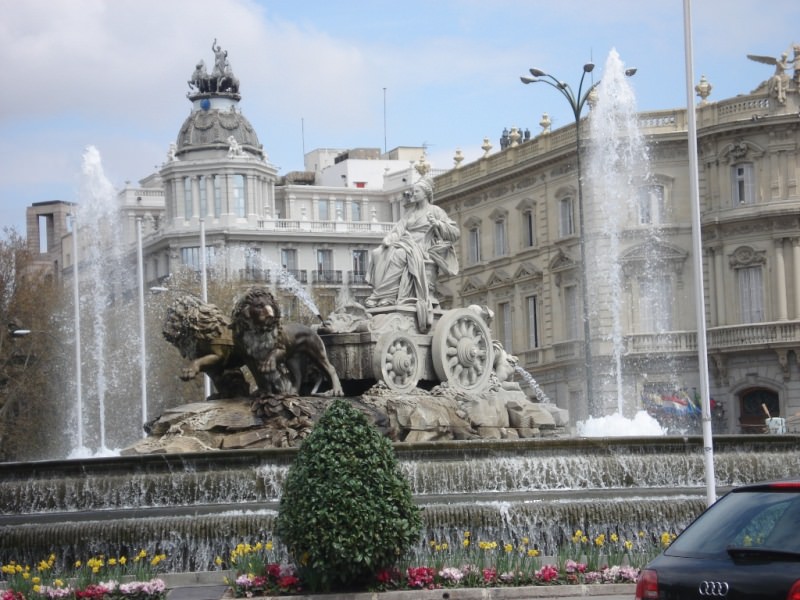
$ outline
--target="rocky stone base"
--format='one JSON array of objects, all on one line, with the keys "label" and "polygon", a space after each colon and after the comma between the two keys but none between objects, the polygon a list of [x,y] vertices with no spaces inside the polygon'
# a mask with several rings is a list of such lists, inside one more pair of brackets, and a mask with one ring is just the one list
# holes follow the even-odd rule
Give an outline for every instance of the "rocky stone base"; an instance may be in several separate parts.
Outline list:
[{"label": "rocky stone base", "polygon": [[[394,441],[409,442],[472,439],[519,439],[563,434],[568,421],[568,412],[549,404],[533,402],[520,390],[496,389],[477,395],[467,395],[450,390],[444,384],[429,391],[417,389],[401,395],[379,383],[362,395],[350,398],[351,402],[365,414],[372,423]],[[267,396],[216,400],[187,404],[169,409],[149,425],[147,438],[122,451],[123,455],[194,452],[221,450],[296,447],[306,437],[333,399],[323,396]]]}]

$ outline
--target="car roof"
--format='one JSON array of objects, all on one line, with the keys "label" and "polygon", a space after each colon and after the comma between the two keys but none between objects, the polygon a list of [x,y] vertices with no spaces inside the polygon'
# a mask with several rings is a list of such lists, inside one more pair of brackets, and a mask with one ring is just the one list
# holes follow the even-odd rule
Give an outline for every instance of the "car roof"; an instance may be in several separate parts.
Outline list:
[{"label": "car roof", "polygon": [[733,493],[760,491],[795,491],[800,493],[800,479],[796,478],[791,478],[789,479],[761,482],[743,485],[737,487],[732,490]]}]

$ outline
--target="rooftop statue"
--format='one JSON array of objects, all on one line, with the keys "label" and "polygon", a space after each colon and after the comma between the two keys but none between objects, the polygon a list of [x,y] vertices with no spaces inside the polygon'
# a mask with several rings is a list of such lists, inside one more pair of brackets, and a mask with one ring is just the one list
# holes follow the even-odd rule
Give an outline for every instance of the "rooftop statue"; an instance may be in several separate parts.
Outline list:
[{"label": "rooftop statue", "polygon": [[188,82],[189,86],[195,92],[190,92],[190,96],[197,94],[221,94],[238,95],[239,87],[239,81],[234,74],[227,58],[228,52],[222,49],[215,39],[211,46],[215,56],[213,69],[211,75],[207,73],[205,62],[201,59],[197,64]]},{"label": "rooftop statue", "polygon": [[[791,67],[788,58],[789,54],[788,51],[783,53],[777,58],[769,56],[753,55],[747,55],[748,59],[765,64],[775,65],[775,72],[768,82],[768,89],[771,96],[775,97],[778,103],[782,105],[786,103],[786,96],[790,78],[786,71]],[[795,80],[797,79],[798,55],[798,49],[795,45],[794,49],[795,53],[794,61],[795,71]]]}]

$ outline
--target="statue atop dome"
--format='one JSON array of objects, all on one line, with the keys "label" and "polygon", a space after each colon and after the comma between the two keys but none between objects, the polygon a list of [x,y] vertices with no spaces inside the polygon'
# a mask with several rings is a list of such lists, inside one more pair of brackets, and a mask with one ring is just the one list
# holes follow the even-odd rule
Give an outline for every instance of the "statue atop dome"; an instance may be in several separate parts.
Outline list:
[{"label": "statue atop dome", "polygon": [[208,75],[204,60],[199,60],[188,82],[191,91],[187,94],[191,100],[205,96],[227,96],[239,100],[239,81],[234,74],[227,58],[228,52],[220,47],[215,38],[211,48],[215,55],[213,71]]}]

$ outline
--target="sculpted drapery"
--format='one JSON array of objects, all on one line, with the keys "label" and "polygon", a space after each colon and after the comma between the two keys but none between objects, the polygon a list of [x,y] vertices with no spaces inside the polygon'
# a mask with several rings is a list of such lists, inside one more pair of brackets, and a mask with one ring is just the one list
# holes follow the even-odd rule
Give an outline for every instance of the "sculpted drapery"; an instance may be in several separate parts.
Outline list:
[{"label": "sculpted drapery", "polygon": [[412,303],[416,304],[422,330],[431,324],[429,314],[436,300],[433,288],[436,281],[429,281],[429,276],[441,272],[447,274],[458,274],[458,264],[453,245],[459,238],[460,232],[457,226],[440,207],[431,204],[433,193],[432,183],[427,179],[421,179],[414,187],[413,192],[406,194],[405,214],[383,240],[381,245],[372,251],[367,280],[373,287],[373,292],[367,301],[367,307],[386,306]]}]

